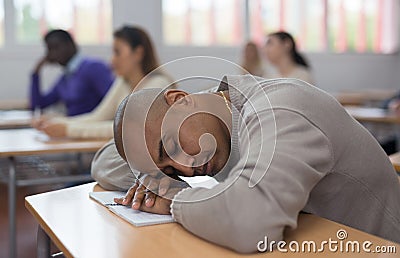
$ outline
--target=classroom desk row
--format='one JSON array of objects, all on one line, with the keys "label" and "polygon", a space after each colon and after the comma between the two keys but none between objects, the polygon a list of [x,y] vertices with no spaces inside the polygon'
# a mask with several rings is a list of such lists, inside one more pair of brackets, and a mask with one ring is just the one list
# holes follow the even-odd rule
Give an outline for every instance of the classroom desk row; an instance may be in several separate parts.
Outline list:
[{"label": "classroom desk row", "polygon": [[400,152],[397,152],[397,153],[390,155],[389,158],[395,169],[399,174],[400,172]]},{"label": "classroom desk row", "polygon": [[0,158],[6,158],[8,161],[8,176],[5,181],[8,186],[9,227],[10,251],[10,257],[17,257],[16,250],[16,223],[15,219],[16,211],[16,186],[31,185],[54,183],[87,181],[92,179],[89,174],[79,174],[48,178],[44,177],[27,179],[19,179],[17,175],[21,172],[16,170],[16,157],[37,155],[41,155],[65,153],[81,153],[94,152],[104,145],[107,140],[101,140],[93,141],[87,140],[81,141],[65,139],[52,140],[45,135],[33,129],[12,129],[8,130],[0,130]]},{"label": "classroom desk row", "polygon": [[0,129],[10,129],[25,128],[30,127],[30,126],[32,119],[32,112],[27,110],[10,110],[6,111],[4,110],[0,110]]},{"label": "classroom desk row", "polygon": [[[16,252],[15,241],[16,237],[15,232],[15,205],[16,187],[20,185],[24,185],[44,183],[54,183],[55,178],[50,181],[46,181],[42,179],[34,179],[21,181],[16,178],[19,171],[16,171],[15,161],[15,157],[35,155],[43,155],[57,153],[69,153],[73,152],[77,153],[90,152],[94,152],[104,144],[106,140],[94,141],[72,141],[67,139],[54,141],[48,139],[33,129],[20,129],[16,130],[0,130],[0,157],[7,158],[9,162],[8,179],[7,183],[8,185],[9,211],[10,257],[16,257]],[[385,110],[370,108],[346,107],[346,110],[354,117],[361,122],[369,122],[399,124],[399,119],[385,112]],[[31,111],[0,111],[0,129],[8,128],[25,127],[29,126],[31,115]],[[88,179],[84,176],[80,175],[76,175],[72,178],[59,178],[57,182]],[[400,153],[398,157],[390,157],[396,169],[400,170]]]},{"label": "classroom desk row", "polygon": [[[365,107],[351,106],[346,106],[345,108],[348,113],[361,122],[369,122],[382,123],[399,124],[400,122],[400,118],[390,113],[386,110],[378,108]],[[0,109],[0,129],[8,129],[14,128],[29,127],[32,119],[32,111],[23,110],[1,111]]]},{"label": "classroom desk row", "polygon": [[298,220],[298,227],[294,230],[286,230],[285,235],[285,240],[288,244],[292,241],[297,241],[301,246],[304,241],[314,241],[319,247],[322,242],[331,240],[341,242],[345,245],[350,241],[357,241],[362,245],[366,240],[373,243],[369,248],[374,251],[377,246],[382,246],[381,251],[384,247],[388,253],[381,253],[375,252],[365,253],[369,250],[360,249],[360,252],[350,250],[348,252],[325,248],[320,252],[290,252],[284,253],[276,250],[271,253],[267,253],[248,255],[242,255],[199,238],[185,230],[181,225],[174,223],[141,227],[136,227],[126,222],[96,202],[89,198],[89,191],[104,191],[94,183],[84,185],[26,197],[25,205],[40,224],[38,250],[38,257],[48,256],[50,239],[61,250],[66,257],[95,257],[99,258],[104,257],[224,257],[352,257],[390,257],[399,257],[400,245],[349,227],[309,214],[300,214]]},{"label": "classroom desk row", "polygon": [[374,123],[389,124],[395,125],[400,124],[400,117],[399,117],[392,113],[384,109],[378,108],[365,107],[349,106],[345,106],[346,111],[357,120],[360,122]]},{"label": "classroom desk row", "polygon": [[397,92],[397,90],[385,89],[363,89],[365,90],[343,91],[337,93],[333,93],[333,96],[344,106],[348,105],[361,106],[374,104],[379,103],[394,96]]}]

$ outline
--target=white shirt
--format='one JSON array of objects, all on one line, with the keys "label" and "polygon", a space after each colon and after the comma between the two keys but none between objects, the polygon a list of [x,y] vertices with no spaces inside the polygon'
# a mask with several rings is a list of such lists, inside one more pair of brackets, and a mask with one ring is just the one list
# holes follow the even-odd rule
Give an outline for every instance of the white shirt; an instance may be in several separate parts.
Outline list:
[{"label": "white shirt", "polygon": [[[117,78],[114,82],[109,91],[100,104],[90,113],[72,117],[59,119],[59,120],[67,125],[67,136],[71,138],[113,138],[113,120],[119,105],[125,97],[127,97],[132,91],[132,86],[122,78]],[[171,80],[165,75],[153,75],[145,78],[140,85],[141,89],[148,88],[163,88],[170,84]]]}]

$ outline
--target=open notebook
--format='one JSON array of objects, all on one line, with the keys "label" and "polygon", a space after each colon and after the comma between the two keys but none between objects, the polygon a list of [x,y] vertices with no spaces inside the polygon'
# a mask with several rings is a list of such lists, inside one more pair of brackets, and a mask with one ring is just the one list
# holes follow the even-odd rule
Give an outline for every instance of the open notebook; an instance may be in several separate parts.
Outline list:
[{"label": "open notebook", "polygon": [[[90,192],[89,196],[96,201],[106,207],[111,211],[135,226],[142,226],[174,222],[174,221],[171,215],[162,215],[133,210],[130,206],[117,205],[114,201],[115,196],[116,198],[125,196],[125,192],[111,191],[107,191],[105,192]],[[211,188],[219,183],[213,178],[206,176],[198,176],[196,177],[180,177],[185,181],[192,187],[198,187]]]},{"label": "open notebook", "polygon": [[107,191],[105,192],[90,192],[89,196],[94,200],[106,207],[111,211],[128,222],[136,226],[144,226],[157,224],[170,223],[174,221],[171,215],[163,215],[148,213],[146,212],[133,210],[130,206],[125,206],[116,204],[113,199],[116,197],[122,197],[126,194],[123,192]]}]

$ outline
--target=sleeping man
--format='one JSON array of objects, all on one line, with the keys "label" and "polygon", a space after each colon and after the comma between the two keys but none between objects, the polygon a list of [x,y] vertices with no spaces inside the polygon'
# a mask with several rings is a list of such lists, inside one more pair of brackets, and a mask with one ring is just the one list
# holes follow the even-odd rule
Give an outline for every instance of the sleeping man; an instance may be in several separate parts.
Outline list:
[{"label": "sleeping man", "polygon": [[[125,189],[132,185],[125,197],[115,201],[124,204],[131,204],[132,208],[162,214],[172,214],[175,220],[192,233],[207,240],[243,253],[256,252],[258,242],[266,236],[272,241],[283,240],[284,228],[296,228],[298,213],[303,212],[311,213],[396,242],[400,242],[400,189],[397,176],[387,156],[373,137],[341,107],[334,98],[315,87],[295,79],[266,80],[248,75],[238,76],[225,76],[217,92],[191,94],[178,90],[149,89],[135,92],[122,103],[115,119],[114,136],[115,140],[99,151],[93,163],[92,176],[103,186],[113,189]],[[220,182],[212,188],[191,188],[182,183],[179,176],[213,176]],[[130,171],[141,171],[134,174]],[[141,179],[135,181],[135,176]]]}]

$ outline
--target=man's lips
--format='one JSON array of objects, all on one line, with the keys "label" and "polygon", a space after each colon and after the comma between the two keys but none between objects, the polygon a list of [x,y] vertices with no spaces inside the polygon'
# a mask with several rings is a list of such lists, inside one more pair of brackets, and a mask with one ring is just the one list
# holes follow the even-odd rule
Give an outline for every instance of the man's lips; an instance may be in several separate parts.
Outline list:
[{"label": "man's lips", "polygon": [[206,162],[208,163],[203,164],[202,169],[202,173],[203,177],[205,175],[211,175],[211,171],[212,169],[210,161]]},{"label": "man's lips", "polygon": [[199,167],[195,168],[193,176],[202,176],[209,175],[209,174],[211,171],[211,167],[210,162],[208,162]]}]

